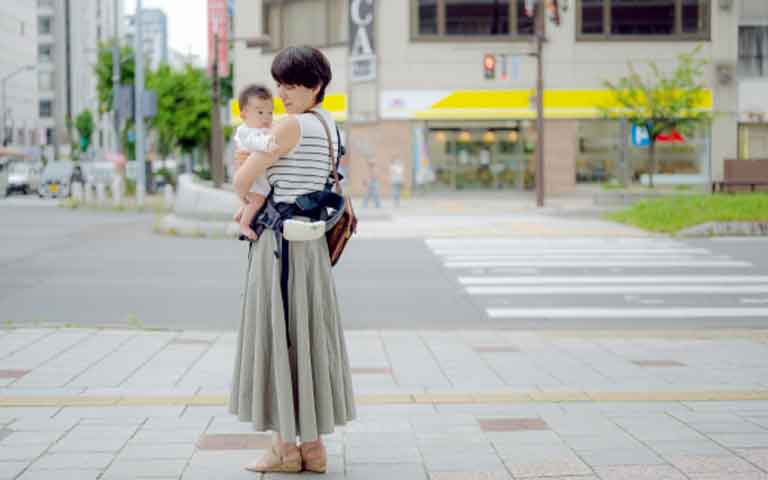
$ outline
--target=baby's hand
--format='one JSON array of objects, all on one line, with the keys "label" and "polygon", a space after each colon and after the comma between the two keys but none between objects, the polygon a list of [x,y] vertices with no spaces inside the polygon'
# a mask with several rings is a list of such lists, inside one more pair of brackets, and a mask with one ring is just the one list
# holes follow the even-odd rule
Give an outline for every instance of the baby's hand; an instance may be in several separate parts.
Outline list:
[{"label": "baby's hand", "polygon": [[236,222],[240,222],[243,213],[244,207],[240,207],[233,217],[233,220]]}]

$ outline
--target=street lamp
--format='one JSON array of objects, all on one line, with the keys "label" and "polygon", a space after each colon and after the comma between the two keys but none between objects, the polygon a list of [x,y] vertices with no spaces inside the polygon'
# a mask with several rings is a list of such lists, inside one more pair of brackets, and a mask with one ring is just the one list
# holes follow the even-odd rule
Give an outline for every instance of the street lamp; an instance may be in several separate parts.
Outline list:
[{"label": "street lamp", "polygon": [[[213,83],[212,106],[211,133],[211,169],[212,179],[215,187],[219,188],[222,184],[224,180],[223,145],[223,138],[220,109],[220,86],[218,68],[219,59],[218,54],[219,48],[218,21],[217,23],[213,41],[214,48],[212,66]],[[255,37],[232,37],[227,39],[228,45],[237,41],[244,41],[247,48],[258,48],[271,45],[271,39],[267,36],[259,36]]]},{"label": "street lamp", "polygon": [[23,72],[30,71],[35,69],[35,65],[26,65],[7,75],[0,80],[2,92],[2,145],[5,146],[7,139],[6,135],[7,115],[7,96],[6,91],[7,81],[13,77]]}]

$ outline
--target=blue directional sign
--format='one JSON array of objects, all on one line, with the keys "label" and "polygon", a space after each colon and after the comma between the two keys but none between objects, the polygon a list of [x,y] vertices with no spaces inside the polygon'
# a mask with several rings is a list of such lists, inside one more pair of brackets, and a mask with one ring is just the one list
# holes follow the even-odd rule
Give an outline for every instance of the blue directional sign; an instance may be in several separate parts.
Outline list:
[{"label": "blue directional sign", "polygon": [[647,127],[642,125],[633,124],[631,129],[632,145],[636,147],[645,147],[650,145],[650,136]]}]

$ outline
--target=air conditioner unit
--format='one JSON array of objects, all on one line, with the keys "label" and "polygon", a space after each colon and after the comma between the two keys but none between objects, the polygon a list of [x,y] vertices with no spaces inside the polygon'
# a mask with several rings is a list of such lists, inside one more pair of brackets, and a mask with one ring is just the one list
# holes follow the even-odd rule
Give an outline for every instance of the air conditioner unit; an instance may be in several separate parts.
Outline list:
[{"label": "air conditioner unit", "polygon": [[731,84],[734,80],[735,76],[735,69],[734,65],[730,64],[717,64],[715,67],[716,71],[716,75],[718,84],[722,86],[727,86]]},{"label": "air conditioner unit", "polygon": [[733,0],[719,0],[719,6],[722,11],[729,11],[732,9],[733,5]]}]

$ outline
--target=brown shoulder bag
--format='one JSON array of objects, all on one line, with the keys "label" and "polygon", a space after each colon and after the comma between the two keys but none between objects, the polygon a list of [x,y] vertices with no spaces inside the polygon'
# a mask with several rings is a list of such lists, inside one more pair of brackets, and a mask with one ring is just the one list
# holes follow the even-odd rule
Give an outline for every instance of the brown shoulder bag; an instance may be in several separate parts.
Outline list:
[{"label": "brown shoulder bag", "polygon": [[341,184],[338,176],[336,156],[334,150],[332,138],[329,127],[321,114],[315,111],[309,111],[318,118],[325,131],[329,146],[328,153],[332,168],[334,180],[336,187],[336,193],[344,197],[344,212],[334,226],[326,232],[326,237],[330,258],[331,265],[335,266],[339,259],[347,243],[351,237],[356,231],[357,225],[357,218],[353,210],[351,199],[348,195],[343,193]]}]

